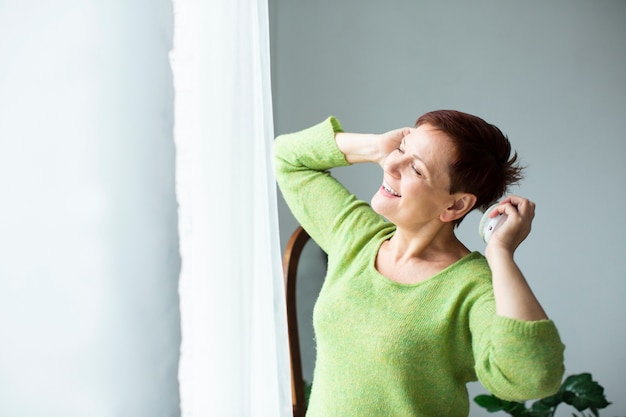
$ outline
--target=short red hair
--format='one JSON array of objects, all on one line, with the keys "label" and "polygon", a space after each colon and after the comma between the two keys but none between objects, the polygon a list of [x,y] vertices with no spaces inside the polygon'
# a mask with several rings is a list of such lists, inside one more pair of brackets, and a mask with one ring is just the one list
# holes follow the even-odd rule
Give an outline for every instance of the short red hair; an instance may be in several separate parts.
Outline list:
[{"label": "short red hair", "polygon": [[[512,150],[511,145],[508,139],[499,128],[476,116],[454,110],[439,110],[426,113],[417,119],[416,127],[426,124],[442,132],[453,141],[457,153],[455,162],[448,168],[451,180],[450,193],[461,192],[467,192],[476,196],[477,200],[474,207],[484,211],[506,193],[510,187],[523,179],[523,168],[518,163],[517,153]],[[462,220],[458,219],[457,224]]]}]

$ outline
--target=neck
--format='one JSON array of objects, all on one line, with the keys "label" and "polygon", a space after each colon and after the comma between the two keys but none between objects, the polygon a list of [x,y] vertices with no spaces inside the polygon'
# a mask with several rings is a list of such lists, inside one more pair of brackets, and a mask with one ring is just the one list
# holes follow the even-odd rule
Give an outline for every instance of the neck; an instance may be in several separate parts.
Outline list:
[{"label": "neck", "polygon": [[399,228],[389,242],[389,248],[390,254],[395,261],[400,262],[404,262],[413,260],[436,261],[453,258],[457,260],[471,252],[459,241],[454,232],[454,225],[450,223],[445,223],[439,227],[430,229],[424,228],[417,231],[411,231]]}]

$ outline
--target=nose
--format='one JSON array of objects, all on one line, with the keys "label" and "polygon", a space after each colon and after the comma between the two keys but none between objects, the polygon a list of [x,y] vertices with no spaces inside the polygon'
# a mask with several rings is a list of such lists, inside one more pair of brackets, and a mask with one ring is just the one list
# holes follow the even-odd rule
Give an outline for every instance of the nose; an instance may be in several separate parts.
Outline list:
[{"label": "nose", "polygon": [[390,175],[395,178],[400,178],[400,172],[401,154],[396,150],[388,154],[384,162],[383,167],[384,171]]}]

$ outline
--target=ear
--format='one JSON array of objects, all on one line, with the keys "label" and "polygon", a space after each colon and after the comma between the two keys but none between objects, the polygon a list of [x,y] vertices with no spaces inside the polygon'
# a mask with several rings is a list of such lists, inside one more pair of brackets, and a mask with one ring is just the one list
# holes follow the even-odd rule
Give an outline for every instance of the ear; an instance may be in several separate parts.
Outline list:
[{"label": "ear", "polygon": [[477,198],[476,196],[470,193],[459,193],[453,195],[454,200],[450,206],[444,211],[440,214],[440,220],[443,222],[452,222],[463,217],[470,211],[474,208]]}]

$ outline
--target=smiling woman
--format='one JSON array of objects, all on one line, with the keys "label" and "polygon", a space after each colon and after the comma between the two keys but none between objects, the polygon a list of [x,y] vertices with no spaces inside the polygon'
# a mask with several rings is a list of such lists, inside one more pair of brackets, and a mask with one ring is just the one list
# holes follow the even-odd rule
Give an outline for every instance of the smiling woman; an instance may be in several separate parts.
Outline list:
[{"label": "smiling woman", "polygon": [[[507,213],[506,220],[491,237],[485,255],[471,251],[455,236],[455,227],[479,201],[485,203],[519,179],[520,170],[506,138],[499,130],[478,117],[455,111],[436,111],[422,116],[414,127],[397,129],[380,135],[345,133],[334,117],[302,131],[277,137],[275,144],[277,179],[286,202],[302,226],[328,255],[328,271],[314,311],[317,356],[307,416],[468,416],[469,405],[466,383],[476,380],[502,398],[519,400],[548,395],[557,391],[563,372],[563,346],[555,325],[546,315],[514,261],[512,254],[529,233],[535,204],[520,196],[507,196],[493,213]],[[375,162],[383,169],[383,180],[370,205],[358,199],[327,173],[329,169],[360,162]],[[468,167],[463,153],[469,144],[494,160],[490,172],[494,185],[471,193],[484,178],[482,160]],[[461,134],[454,128],[468,124]],[[457,178],[455,169],[464,174]]]},{"label": "smiling woman", "polygon": [[[455,108],[480,116],[500,127],[510,138],[526,170],[524,182],[510,190],[538,203],[531,234],[515,253],[515,259],[567,345],[565,365],[568,373],[588,371],[604,383],[611,402],[606,415],[626,415],[624,390],[626,329],[618,319],[626,316],[626,248],[624,237],[626,230],[626,193],[622,192],[626,179],[624,121],[626,117],[626,24],[626,1],[572,2],[557,0],[542,2],[463,2],[324,0],[309,1],[271,0],[275,130],[280,134],[297,131],[331,114],[337,115],[345,127],[358,132],[383,132],[398,126],[412,126],[418,115],[436,108]],[[361,200],[368,202],[382,182],[380,166],[366,163],[331,169],[330,173]],[[474,209],[454,231],[467,248],[483,251],[485,243],[476,231],[482,215]],[[279,204],[283,243],[287,240],[297,221],[281,199]],[[311,380],[314,359],[313,351],[303,359],[306,380]],[[325,263],[306,253],[302,261],[325,270]],[[486,392],[479,383],[468,384],[470,397]],[[471,402],[470,416],[485,417],[490,415]],[[318,291],[300,297],[311,304]],[[301,326],[303,339],[312,337],[312,331]],[[580,337],[583,330],[586,341],[594,341],[594,349]],[[315,274],[308,281],[320,285]]]}]

